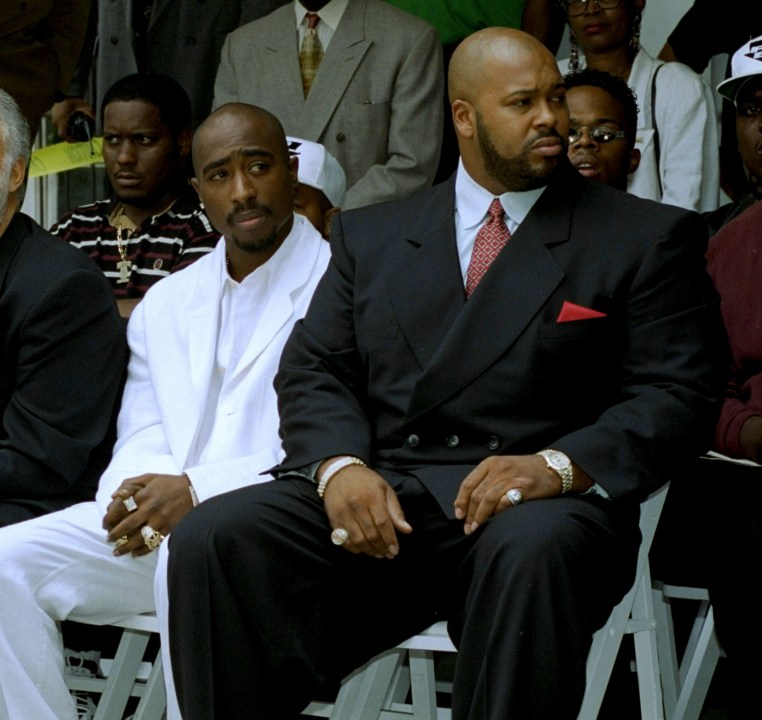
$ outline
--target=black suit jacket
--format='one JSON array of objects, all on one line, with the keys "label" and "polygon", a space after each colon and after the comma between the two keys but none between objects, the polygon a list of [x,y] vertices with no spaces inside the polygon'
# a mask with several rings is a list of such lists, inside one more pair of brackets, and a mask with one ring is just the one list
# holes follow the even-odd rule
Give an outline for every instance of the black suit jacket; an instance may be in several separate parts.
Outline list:
[{"label": "black suit jacket", "polygon": [[[454,237],[454,179],[405,201],[341,213],[332,231],[333,258],[303,322],[297,325],[286,347],[277,381],[287,470],[336,454],[358,455],[378,469],[411,471],[425,483],[448,513],[467,470],[491,454],[526,454],[551,446],[564,451],[615,499],[639,500],[670,477],[681,463],[707,446],[719,399],[722,335],[716,297],[704,268],[706,232],[698,215],[636,198],[584,179],[565,162],[468,301],[465,297]],[[604,316],[559,323],[565,301],[596,311]]]},{"label": "black suit jacket", "polygon": [[123,323],[117,312],[110,286],[97,266],[82,252],[55,238],[27,217],[17,213],[0,239],[0,504],[24,508],[20,518],[52,511],[82,500],[92,500],[100,474],[110,457],[109,427],[126,365],[126,343]]}]

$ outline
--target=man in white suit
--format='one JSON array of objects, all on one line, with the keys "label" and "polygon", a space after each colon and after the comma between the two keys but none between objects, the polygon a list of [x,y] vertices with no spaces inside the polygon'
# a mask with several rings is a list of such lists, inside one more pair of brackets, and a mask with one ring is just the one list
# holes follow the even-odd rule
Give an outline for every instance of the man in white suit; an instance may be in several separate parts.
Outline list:
[{"label": "man in white suit", "polygon": [[155,608],[153,590],[158,544],[196,504],[216,494],[266,479],[258,475],[281,459],[276,401],[272,383],[283,345],[295,321],[303,315],[316,284],[328,261],[329,249],[316,230],[292,209],[298,161],[290,159],[282,127],[272,115],[258,108],[236,104],[219,108],[200,128],[194,140],[195,185],[216,228],[224,235],[216,249],[193,265],[155,285],[132,315],[128,330],[131,355],[113,459],[101,479],[96,500],[0,531],[0,719],[75,720],[75,709],[64,681],[64,667],[58,622],[68,619],[107,624]]},{"label": "man in white suit", "polygon": [[[296,0],[232,32],[225,41],[215,83],[215,106],[232,101],[248,102],[266,108],[280,119],[288,134],[321,143],[339,161],[347,176],[346,210],[377,202],[401,198],[432,184],[437,167],[442,134],[444,79],[441,46],[433,26],[380,0]],[[315,28],[324,53],[306,97],[300,67],[300,52],[311,12],[320,17]]]}]

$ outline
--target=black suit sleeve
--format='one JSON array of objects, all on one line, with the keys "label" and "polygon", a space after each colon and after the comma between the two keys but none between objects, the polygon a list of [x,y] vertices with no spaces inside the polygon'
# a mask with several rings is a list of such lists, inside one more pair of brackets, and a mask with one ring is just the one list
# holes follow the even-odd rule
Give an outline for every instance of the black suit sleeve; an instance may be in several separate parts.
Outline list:
[{"label": "black suit sleeve", "polygon": [[18,326],[18,352],[14,376],[2,379],[0,407],[4,407],[0,432],[0,499],[35,498],[65,494],[85,471],[92,451],[106,435],[126,364],[126,344],[123,324],[116,311],[110,288],[98,272],[82,269],[66,273],[42,295]]},{"label": "black suit sleeve", "polygon": [[371,453],[372,433],[364,408],[366,389],[365,373],[355,339],[353,310],[353,274],[352,261],[344,246],[340,223],[334,223],[332,230],[332,260],[316,290],[306,317],[296,324],[284,350],[275,383],[281,420],[280,432],[288,462],[281,469],[295,469],[336,454],[351,454],[368,461]]}]

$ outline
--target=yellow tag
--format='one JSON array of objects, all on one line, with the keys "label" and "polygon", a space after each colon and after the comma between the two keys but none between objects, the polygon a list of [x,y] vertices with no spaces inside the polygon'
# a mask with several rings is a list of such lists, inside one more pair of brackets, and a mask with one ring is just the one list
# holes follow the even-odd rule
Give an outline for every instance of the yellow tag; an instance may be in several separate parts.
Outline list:
[{"label": "yellow tag", "polygon": [[29,173],[29,177],[33,178],[66,171],[102,162],[102,137],[94,137],[92,141],[73,143],[63,142],[47,146],[36,150],[32,153]]}]

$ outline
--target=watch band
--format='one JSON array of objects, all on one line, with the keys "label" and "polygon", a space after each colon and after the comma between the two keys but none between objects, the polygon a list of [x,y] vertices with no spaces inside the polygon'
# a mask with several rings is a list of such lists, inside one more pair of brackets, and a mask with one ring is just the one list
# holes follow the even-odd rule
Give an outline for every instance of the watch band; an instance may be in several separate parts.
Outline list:
[{"label": "watch band", "polygon": [[557,473],[561,480],[561,494],[565,494],[571,490],[573,485],[573,467],[570,459],[565,453],[550,448],[539,451],[536,455],[543,457],[546,463],[547,467]]}]

